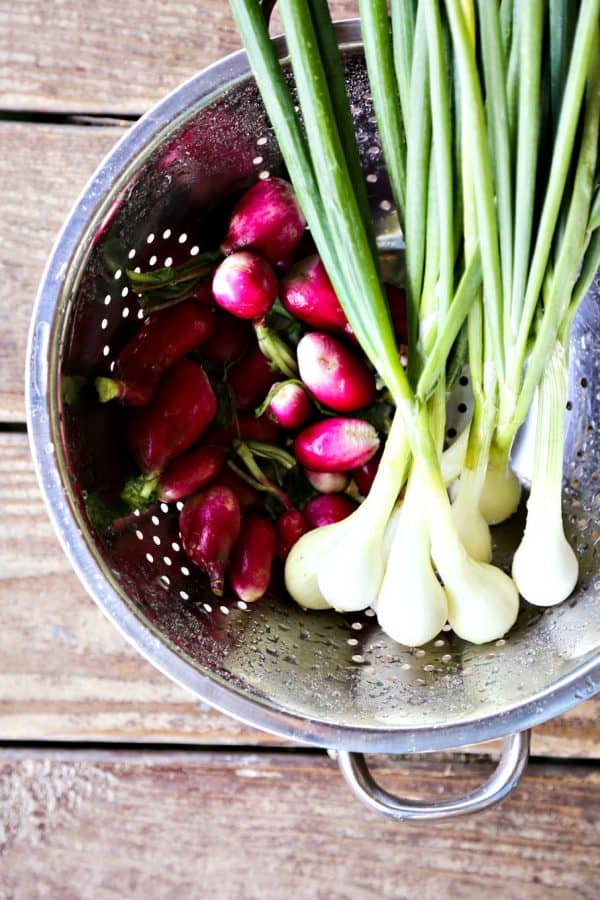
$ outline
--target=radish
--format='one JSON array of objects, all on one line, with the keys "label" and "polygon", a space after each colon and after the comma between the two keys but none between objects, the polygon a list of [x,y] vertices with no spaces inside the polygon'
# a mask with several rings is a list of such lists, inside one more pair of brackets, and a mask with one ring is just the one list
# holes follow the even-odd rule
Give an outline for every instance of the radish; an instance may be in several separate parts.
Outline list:
[{"label": "radish", "polygon": [[324,420],[308,426],[294,440],[294,455],[299,463],[310,470],[322,472],[343,472],[352,470],[364,464],[376,453],[380,443],[376,430],[367,422],[361,419],[336,417]]},{"label": "radish", "polygon": [[237,423],[237,435],[244,440],[252,440],[270,444],[276,444],[280,441],[281,435],[280,427],[266,415],[257,416],[252,413],[243,413],[238,416]]},{"label": "radish", "polygon": [[350,479],[349,473],[343,472],[317,472],[306,469],[305,474],[311,485],[322,494],[335,494],[343,492],[348,486]]},{"label": "radish", "polygon": [[261,352],[258,346],[254,345],[243,359],[230,369],[228,375],[228,383],[231,390],[235,406],[238,412],[248,411],[256,407],[266,395],[269,389],[276,379],[276,374],[272,371],[266,358]]},{"label": "radish", "polygon": [[200,283],[189,295],[187,299],[206,306],[213,306],[214,300],[210,281],[208,280]]},{"label": "radish", "polygon": [[215,446],[200,446],[191,450],[174,460],[167,468],[160,478],[157,487],[157,499],[168,503],[182,500],[205,487],[217,478],[225,462],[226,452],[224,448]]},{"label": "radish", "polygon": [[292,430],[302,427],[311,416],[311,405],[307,393],[303,386],[294,380],[277,382],[272,386],[267,399],[268,404],[267,408],[269,416],[282,427]]},{"label": "radish", "polygon": [[213,446],[198,446],[176,458],[162,474],[156,472],[142,475],[129,480],[122,491],[121,498],[134,510],[141,510],[158,501],[162,501],[167,503],[185,499],[205,487],[217,478],[223,466],[226,456],[225,447]]},{"label": "radish", "polygon": [[252,249],[273,265],[287,260],[292,255],[302,238],[305,228],[305,221],[292,188],[288,182],[280,178],[270,178],[256,183],[240,198],[233,211],[229,224],[228,232],[222,244],[222,249],[225,255],[244,248]]},{"label": "radish", "polygon": [[353,337],[353,332],[343,311],[323,264],[317,255],[312,255],[293,266],[280,282],[280,298],[283,305],[294,317],[314,327],[341,332]]},{"label": "radish", "polygon": [[144,406],[150,402],[160,378],[172,365],[192,350],[205,343],[211,336],[214,326],[214,316],[211,310],[191,301],[185,301],[174,306],[152,314],[147,318],[139,330],[120,352],[116,359],[113,378],[101,377],[95,380],[100,402],[106,402],[116,397],[127,405]]},{"label": "radish", "polygon": [[217,406],[215,396],[205,373],[199,364],[184,359],[171,368],[160,382],[155,397],[150,405],[134,413],[128,426],[128,444],[130,452],[143,473],[161,473],[170,462],[189,448],[197,441],[214,418]]},{"label": "radish", "polygon": [[304,335],[297,346],[297,354],[300,376],[310,391],[320,403],[337,412],[352,412],[371,404],[375,397],[375,381],[373,373],[361,359],[349,350],[336,338],[321,332],[313,332]]},{"label": "radish", "polygon": [[254,602],[263,596],[269,585],[276,548],[276,532],[270,521],[263,516],[251,515],[243,520],[239,537],[233,550],[231,561],[229,578],[232,587],[241,601]]},{"label": "radish", "polygon": [[230,447],[235,439],[253,440],[273,444],[279,443],[281,436],[281,430],[268,416],[264,415],[257,416],[254,412],[245,412],[238,415],[233,415],[229,424],[217,428],[213,427],[208,430],[205,436],[207,444],[213,444],[223,447]]},{"label": "radish", "polygon": [[369,492],[378,470],[381,454],[377,453],[363,465],[354,470],[351,474],[360,493],[366,498]]},{"label": "radish", "polygon": [[233,547],[239,536],[241,523],[240,507],[234,492],[222,485],[215,485],[206,491],[187,500],[180,514],[179,527],[183,548],[193,563],[203,570],[209,576],[212,592],[219,597],[223,594],[225,572]]},{"label": "radish", "polygon": [[256,254],[244,251],[234,253],[226,258],[216,269],[212,283],[212,289],[215,300],[220,307],[238,318],[259,321],[263,321],[278,295],[278,281],[270,264]]},{"label": "radish", "polygon": [[304,507],[303,512],[304,517],[310,529],[318,528],[339,522],[348,517],[357,508],[358,504],[345,494],[331,494],[318,496],[308,501]]},{"label": "radish", "polygon": [[262,506],[263,502],[260,492],[233,471],[229,466],[225,466],[219,477],[218,484],[231,490],[235,495],[239,503],[242,514],[260,510]]},{"label": "radish", "polygon": [[214,328],[212,334],[202,348],[202,358],[214,365],[229,366],[241,360],[248,348],[252,338],[251,326],[246,322],[217,308],[214,312]]},{"label": "radish", "polygon": [[308,525],[302,513],[295,509],[291,509],[285,511],[278,519],[276,524],[277,536],[277,556],[284,562],[290,551],[299,538],[308,531]]}]

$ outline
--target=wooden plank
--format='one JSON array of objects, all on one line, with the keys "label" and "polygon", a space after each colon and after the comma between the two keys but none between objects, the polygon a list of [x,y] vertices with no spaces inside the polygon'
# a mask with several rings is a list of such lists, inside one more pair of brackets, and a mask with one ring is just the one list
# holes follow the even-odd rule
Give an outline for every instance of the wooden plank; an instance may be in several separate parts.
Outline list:
[{"label": "wooden plank", "polygon": [[[128,0],[127,4],[114,0],[100,0],[92,5],[73,0],[49,4],[43,0],[21,0],[17,3],[0,0],[0,58],[4,61],[0,73],[0,108],[11,110],[140,114],[178,85],[205,67],[241,47],[227,0],[150,0]],[[343,18],[356,14],[357,0],[335,0],[331,5],[334,18]],[[281,30],[274,21],[274,30]]]},{"label": "wooden plank", "polygon": [[2,326],[0,345],[0,421],[23,421],[25,415],[23,391],[23,378],[28,327],[39,282],[50,251],[64,220],[82,188],[102,159],[123,133],[122,128],[44,125],[28,123],[0,122],[0,183],[2,187],[2,201],[0,209],[0,319]]},{"label": "wooden plank", "polygon": [[[70,569],[52,531],[33,473],[25,435],[0,433],[0,503],[3,511],[0,533],[0,739],[42,740],[161,741],[206,744],[275,744],[283,742],[208,709],[153,668],[118,633],[89,598]],[[535,730],[533,752],[537,755],[600,758],[600,696]]]},{"label": "wooden plank", "polygon": [[[24,750],[0,753],[0,895],[15,898],[50,897],[89,898],[201,896],[215,898],[335,898],[480,898],[488,893],[521,900],[596,898],[600,873],[600,771],[592,766],[531,765],[516,793],[497,808],[464,820],[423,824],[399,824],[363,809],[351,796],[333,762],[322,755],[281,754],[49,752]],[[427,761],[399,761],[376,766],[376,774],[392,790],[402,795],[441,798],[471,789],[485,779],[490,767],[474,760],[449,763],[434,758]]]}]

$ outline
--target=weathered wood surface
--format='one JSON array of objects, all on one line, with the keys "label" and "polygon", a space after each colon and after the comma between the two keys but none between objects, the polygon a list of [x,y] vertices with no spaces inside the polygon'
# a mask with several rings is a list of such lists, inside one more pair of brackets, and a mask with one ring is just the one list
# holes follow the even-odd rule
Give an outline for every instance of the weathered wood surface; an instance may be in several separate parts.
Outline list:
[{"label": "weathered wood surface", "polygon": [[[476,817],[426,825],[398,824],[365,810],[352,798],[333,762],[323,755],[283,754],[54,752],[25,750],[0,752],[0,896],[23,900],[35,898],[199,897],[274,900],[284,897],[366,900],[370,898],[479,898],[489,895],[525,900],[597,898],[600,873],[600,771],[590,766],[532,764],[515,794],[498,807]],[[490,767],[474,760],[391,761],[375,770],[388,787],[403,795],[440,798],[471,789],[486,777]]]},{"label": "weathered wood surface", "polygon": [[[89,3],[72,0],[49,3],[45,0],[0,1],[0,109],[32,111],[115,113],[141,114],[179,84],[215,61],[241,47],[227,0],[107,0]],[[357,0],[334,0],[331,5],[333,15],[337,19],[355,15]]]},{"label": "weathered wood surface", "polygon": [[[0,739],[41,739],[193,742],[200,744],[237,744],[284,743],[279,739],[256,731],[208,709],[145,662],[109,623],[80,586],[54,536],[36,483],[25,435],[4,434],[0,436],[0,499],[4,524],[0,536]],[[533,750],[536,754],[600,759],[600,698],[583,704],[571,712],[536,729]]]},{"label": "weathered wood surface", "polygon": [[48,125],[23,122],[0,122],[0,184],[3,188],[0,206],[0,421],[23,421],[25,416],[23,385],[28,327],[39,282],[51,248],[69,211],[86,182],[103,158],[123,133],[122,128]]}]

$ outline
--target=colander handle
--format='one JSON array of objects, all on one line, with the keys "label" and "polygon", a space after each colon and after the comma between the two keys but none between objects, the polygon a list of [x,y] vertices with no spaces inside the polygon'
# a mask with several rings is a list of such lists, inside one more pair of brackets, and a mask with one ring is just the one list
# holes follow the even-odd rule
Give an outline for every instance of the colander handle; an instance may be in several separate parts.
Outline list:
[{"label": "colander handle", "polygon": [[509,735],[504,738],[502,753],[497,767],[491,778],[480,787],[465,795],[454,799],[428,803],[417,800],[399,798],[379,786],[372,776],[363,754],[338,750],[337,759],[342,775],[356,797],[372,810],[395,819],[424,821],[449,818],[481,811],[507,797],[516,787],[525,769],[528,760],[530,741],[530,730]]}]

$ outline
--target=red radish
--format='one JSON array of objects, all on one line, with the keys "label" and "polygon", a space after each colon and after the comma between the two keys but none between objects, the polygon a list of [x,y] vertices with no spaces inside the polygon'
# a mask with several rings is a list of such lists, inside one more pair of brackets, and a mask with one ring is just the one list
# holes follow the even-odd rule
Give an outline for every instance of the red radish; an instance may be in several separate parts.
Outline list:
[{"label": "red radish", "polygon": [[322,494],[333,494],[343,492],[349,484],[350,476],[345,472],[318,472],[309,470],[305,470],[306,477],[312,486]]},{"label": "red radish", "polygon": [[346,518],[357,508],[358,504],[345,494],[330,494],[317,496],[308,501],[303,510],[304,517],[310,529],[317,528],[338,522]]},{"label": "red radish", "polygon": [[231,368],[228,375],[228,383],[233,395],[234,403],[238,412],[248,411],[258,406],[265,396],[277,377],[270,367],[267,359],[261,352],[256,344],[242,360]]},{"label": "red radish", "polygon": [[281,178],[270,178],[256,182],[240,199],[234,209],[230,220],[228,232],[222,245],[223,252],[227,254],[245,248],[252,249],[274,265],[289,258],[299,244],[305,230],[305,222],[291,185]]},{"label": "red radish", "polygon": [[277,296],[278,290],[278,282],[272,267],[262,257],[250,252],[237,252],[225,258],[215,271],[212,284],[212,289],[215,300],[219,306],[238,318],[258,321],[262,321],[270,310]]},{"label": "red radish", "polygon": [[224,464],[226,456],[226,451],[223,447],[213,446],[199,446],[178,457],[167,468],[160,478],[157,487],[157,495],[158,499],[168,503],[184,499],[216,480]]},{"label": "red radish", "polygon": [[375,397],[375,381],[373,373],[361,359],[348,349],[336,338],[321,332],[312,332],[304,335],[297,346],[297,355],[300,377],[319,402],[337,412],[352,412],[371,404]]},{"label": "red radish", "polygon": [[236,474],[233,470],[226,466],[221,473],[218,483],[233,491],[237,498],[243,515],[248,512],[260,510],[263,504],[263,498],[260,492],[247,482]]},{"label": "red radish", "polygon": [[266,415],[256,416],[252,411],[233,418],[229,425],[223,427],[211,428],[206,434],[206,443],[215,444],[222,447],[229,447],[237,437],[246,440],[253,440],[276,445],[280,441],[281,429]]},{"label": "red radish", "polygon": [[254,602],[263,596],[269,586],[276,547],[276,534],[275,529],[269,520],[259,515],[251,515],[243,520],[239,537],[233,550],[229,574],[230,584],[241,601]]},{"label": "red radish", "polygon": [[183,454],[170,463],[162,474],[155,472],[130,479],[126,484],[120,497],[134,510],[142,510],[159,500],[169,503],[184,499],[205,487],[217,478],[223,466],[227,453],[225,447],[214,446],[199,446]]},{"label": "red radish", "polygon": [[291,509],[284,512],[278,519],[276,524],[277,536],[277,555],[283,561],[286,559],[290,551],[299,538],[309,530],[308,525],[302,513],[295,509]]},{"label": "red radish", "polygon": [[395,333],[400,342],[404,344],[408,344],[407,306],[406,303],[406,295],[404,290],[395,286],[387,283],[385,287],[390,313]]},{"label": "red radish", "polygon": [[251,327],[248,323],[217,308],[214,313],[214,329],[211,336],[202,348],[202,358],[213,364],[218,365],[228,366],[240,360],[247,350],[253,335]]},{"label": "red radish", "polygon": [[294,381],[276,382],[269,392],[270,401],[268,407],[268,415],[282,427],[293,430],[303,426],[311,415],[311,403],[303,386]]},{"label": "red radish", "polygon": [[353,336],[352,331],[323,264],[317,255],[312,255],[293,266],[280,282],[280,298],[283,305],[289,312],[301,321],[314,327],[337,331]]},{"label": "red radish", "polygon": [[203,570],[209,576],[212,592],[219,597],[223,593],[225,573],[233,547],[239,536],[241,523],[240,507],[234,492],[220,484],[209,488],[203,493],[194,496],[187,500],[180,514],[179,525],[183,548],[193,563]]},{"label": "red radish", "polygon": [[364,464],[376,453],[380,443],[376,430],[367,422],[361,419],[337,417],[323,420],[308,426],[294,440],[294,455],[299,463],[310,470],[324,472],[343,472],[352,470]]},{"label": "red radish", "polygon": [[160,378],[174,363],[209,339],[214,326],[213,314],[211,310],[203,307],[192,301],[185,301],[148,316],[140,329],[121,351],[116,359],[114,376],[110,378],[101,377],[96,380],[96,385],[101,402],[106,402],[116,397],[128,405],[145,406],[150,402]]},{"label": "red radish", "polygon": [[227,426],[211,426],[204,435],[205,442],[211,445],[215,445],[226,448],[230,447],[233,441],[239,436],[237,426],[233,417]]},{"label": "red radish", "polygon": [[252,413],[244,413],[238,416],[238,425],[237,430],[239,437],[245,440],[252,440],[270,444],[278,444],[281,434],[280,428],[266,415],[257,416]]},{"label": "red radish", "polygon": [[187,299],[191,300],[203,305],[214,305],[214,299],[210,280],[206,280],[197,286],[189,296]]},{"label": "red radish", "polygon": [[200,365],[184,359],[171,368],[160,382],[152,403],[148,406],[135,412],[129,422],[128,435],[129,450],[143,473],[162,472],[171,461],[184,452],[196,442],[214,418],[217,406],[215,396],[204,371]]},{"label": "red radish", "polygon": [[379,465],[381,454],[377,453],[363,465],[352,471],[352,476],[360,493],[366,498],[369,492],[376,475]]}]

